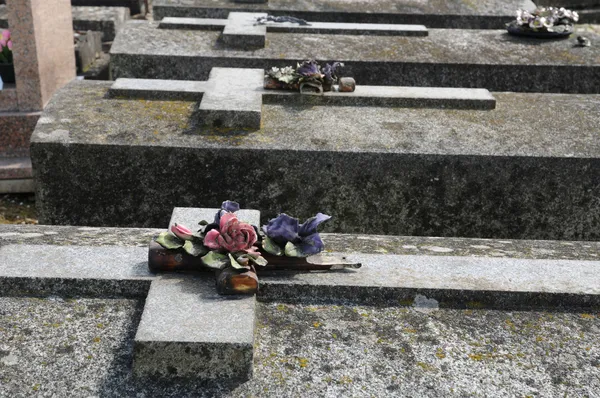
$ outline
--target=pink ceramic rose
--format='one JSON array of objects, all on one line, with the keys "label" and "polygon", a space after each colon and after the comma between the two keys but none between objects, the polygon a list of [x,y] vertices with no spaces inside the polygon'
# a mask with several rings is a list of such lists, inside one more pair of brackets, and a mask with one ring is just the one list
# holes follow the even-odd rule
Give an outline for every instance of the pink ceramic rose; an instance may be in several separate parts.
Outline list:
[{"label": "pink ceramic rose", "polygon": [[181,239],[186,240],[191,240],[193,236],[193,231],[192,231],[188,228],[182,225],[175,223],[171,228],[171,232],[175,235]]},{"label": "pink ceramic rose", "polygon": [[253,246],[257,241],[257,235],[254,227],[249,224],[239,221],[237,217],[234,213],[226,213],[221,218],[219,222],[220,226],[219,230],[215,229],[210,230],[206,235],[204,239],[204,245],[213,250],[223,250],[230,253],[241,252],[253,252],[257,249]]}]

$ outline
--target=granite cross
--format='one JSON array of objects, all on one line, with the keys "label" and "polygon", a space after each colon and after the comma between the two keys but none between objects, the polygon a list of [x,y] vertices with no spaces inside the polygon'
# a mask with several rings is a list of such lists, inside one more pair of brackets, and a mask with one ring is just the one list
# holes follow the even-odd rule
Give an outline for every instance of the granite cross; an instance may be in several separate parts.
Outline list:
[{"label": "granite cross", "polygon": [[[289,273],[261,276],[261,287],[257,296],[224,297],[217,295],[212,278],[184,274],[156,275],[148,271],[148,247],[133,247],[123,242],[119,245],[70,245],[63,235],[56,240],[57,244],[12,244],[10,238],[27,241],[43,233],[8,233],[0,236],[0,291],[3,296],[26,295],[45,295],[142,298],[146,302],[135,338],[133,371],[139,376],[218,378],[251,378],[254,350],[256,301],[308,302],[341,300],[358,304],[395,305],[402,303],[416,307],[425,295],[427,302],[451,307],[474,301],[478,308],[520,308],[524,306],[559,306],[597,307],[600,302],[600,262],[585,260],[558,260],[429,255],[365,254],[363,246],[350,243],[374,238],[358,235],[329,236],[325,239],[341,240],[350,260],[364,264],[362,269],[350,272],[323,273]],[[212,217],[218,209],[175,208],[170,223],[188,224]],[[254,224],[259,224],[260,212],[253,210],[240,210],[239,218]],[[111,229],[120,241],[132,233],[133,229]],[[383,247],[392,242],[399,245],[397,238],[376,237]],[[66,227],[48,227],[47,234],[61,234]],[[79,228],[83,235],[102,228]]]},{"label": "granite cross", "polygon": [[165,17],[159,24],[160,29],[205,30],[222,30],[221,40],[228,46],[249,49],[265,47],[267,32],[329,34],[361,35],[396,36],[428,36],[428,29],[422,25],[378,24],[344,23],[310,22],[306,26],[288,22],[284,23],[277,23],[257,24],[257,18],[266,17],[267,13],[230,12],[227,19]]},{"label": "granite cross", "polygon": [[114,98],[134,98],[152,100],[177,100],[200,101],[192,117],[192,123],[198,126],[236,128],[254,130],[261,129],[262,104],[302,104],[336,106],[372,106],[391,107],[472,109],[489,110],[495,108],[496,101],[490,92],[485,89],[414,87],[366,86],[357,85],[355,92],[327,92],[322,95],[303,95],[297,92],[282,90],[265,90],[263,86],[265,72],[261,69],[215,68],[211,70],[208,81],[188,81],[118,78],[110,89],[108,95]]}]

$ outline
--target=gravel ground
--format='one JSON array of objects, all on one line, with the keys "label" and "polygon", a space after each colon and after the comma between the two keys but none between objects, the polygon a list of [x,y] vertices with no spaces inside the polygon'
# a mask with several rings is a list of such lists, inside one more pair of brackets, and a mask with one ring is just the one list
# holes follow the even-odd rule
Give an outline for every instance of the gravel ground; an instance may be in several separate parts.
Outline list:
[{"label": "gravel ground", "polygon": [[421,397],[505,396],[518,397],[596,397],[600,388],[600,318],[598,312],[510,312],[477,309],[459,310],[412,309],[407,307],[319,306],[260,303],[257,321],[254,378],[241,384],[221,382],[136,380],[131,376],[132,342],[142,308],[141,303],[135,300],[0,298],[0,397],[54,396],[61,397],[207,397],[221,396],[242,397],[365,397],[398,396]]},{"label": "gravel ground", "polygon": [[0,196],[0,224],[37,224],[37,219],[35,207],[35,196],[32,194],[5,194]]}]

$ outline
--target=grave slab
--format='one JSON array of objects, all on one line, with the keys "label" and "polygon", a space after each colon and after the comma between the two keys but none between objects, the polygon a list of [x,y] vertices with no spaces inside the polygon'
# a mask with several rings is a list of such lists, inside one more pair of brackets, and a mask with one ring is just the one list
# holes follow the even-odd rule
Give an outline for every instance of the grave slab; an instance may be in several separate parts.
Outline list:
[{"label": "grave slab", "polygon": [[[113,77],[188,80],[206,80],[212,67],[260,68],[265,69],[293,65],[306,58],[307,54],[323,63],[338,61],[345,63],[344,75],[354,77],[359,85],[484,88],[495,91],[583,93],[600,93],[600,48],[596,46],[582,48],[575,45],[575,37],[563,40],[546,40],[513,37],[503,30],[430,29],[428,37],[368,36],[267,33],[268,46],[251,51],[233,50],[218,44],[220,32],[210,31],[169,30],[169,45],[164,44],[164,30],[158,28],[159,22],[132,21],[126,25],[111,49]],[[584,34],[593,42],[600,42],[600,34],[591,27],[583,26],[578,34]]]},{"label": "grave slab", "polygon": [[159,28],[164,29],[201,30],[222,30],[221,40],[226,46],[244,49],[265,47],[266,32],[293,33],[331,34],[359,35],[400,36],[427,36],[427,28],[422,25],[369,24],[330,23],[322,22],[310,22],[305,25],[301,25],[293,23],[276,23],[258,24],[257,19],[268,15],[263,13],[245,13],[231,12],[226,20],[220,19],[208,19],[180,18],[168,17],[159,22]]},{"label": "grave slab", "polygon": [[[320,211],[336,216],[328,225],[328,231],[404,235],[455,236],[535,239],[597,240],[600,210],[597,205],[600,149],[593,134],[598,130],[597,109],[600,99],[597,95],[494,93],[497,107],[492,111],[437,109],[362,108],[315,106],[262,105],[263,127],[257,131],[226,129],[195,130],[191,122],[195,110],[193,102],[153,101],[106,98],[112,83],[76,82],[58,93],[47,109],[32,139],[33,163],[38,185],[39,216],[42,223],[163,227],[167,224],[171,213],[165,210],[177,206],[217,206],[226,198],[242,201],[243,207],[263,210],[263,222],[283,210],[305,219]],[[537,109],[536,117],[532,119],[530,109]],[[373,217],[374,210],[385,216]]]},{"label": "grave slab", "polygon": [[416,2],[407,0],[360,1],[319,0],[313,1],[271,0],[258,4],[245,4],[228,0],[153,0],[153,14],[156,21],[167,17],[219,18],[226,19],[230,12],[261,12],[279,16],[291,16],[311,21],[328,22],[409,24],[420,24],[433,28],[500,29],[514,17],[516,8],[535,8],[533,2],[528,0],[512,0],[508,1],[484,0],[473,2],[458,0],[429,0]]},{"label": "grave slab", "polygon": [[263,103],[338,106],[381,106],[418,108],[423,107],[490,110],[495,108],[495,99],[486,89],[395,87],[360,86],[353,93],[335,92],[328,92],[318,96],[302,95],[297,92],[263,89],[264,70],[258,69],[213,68],[207,82],[142,79],[118,79],[110,89],[109,98],[135,98],[149,100],[185,100],[200,101],[199,105],[193,116],[193,125],[249,129],[259,129],[261,125]]}]

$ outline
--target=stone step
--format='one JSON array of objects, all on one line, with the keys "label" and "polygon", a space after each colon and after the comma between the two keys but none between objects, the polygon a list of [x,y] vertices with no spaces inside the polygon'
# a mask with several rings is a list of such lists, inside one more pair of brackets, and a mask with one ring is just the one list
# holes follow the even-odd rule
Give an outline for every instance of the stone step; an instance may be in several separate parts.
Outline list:
[{"label": "stone step", "polygon": [[[577,47],[575,36],[565,40],[546,40],[512,37],[504,30],[431,29],[427,37],[369,36],[267,33],[268,47],[234,51],[220,43],[220,32],[210,31],[169,30],[169,38],[174,46],[159,46],[165,35],[158,22],[132,21],[127,23],[111,48],[111,69],[114,77],[187,80],[206,80],[213,67],[248,68],[269,69],[273,67],[294,66],[309,56],[323,63],[338,61],[345,63],[342,75],[354,77],[358,85],[483,88],[493,91],[574,93],[600,93],[600,86],[600,46]],[[600,35],[591,27],[582,26],[576,33],[587,36],[592,43],[600,42]]]},{"label": "stone step", "polygon": [[[33,137],[32,160],[44,198],[39,198],[39,215],[41,223],[164,227],[174,206],[217,205],[224,199],[241,200],[243,206],[261,210],[265,219],[285,210],[303,219],[321,211],[335,216],[328,226],[330,232],[373,233],[396,235],[454,236],[532,239],[593,240],[600,238],[597,176],[600,172],[600,149],[593,137],[600,97],[596,95],[494,93],[497,106],[493,111],[436,109],[262,105],[262,129],[198,129],[191,124],[196,104],[188,102],[115,99],[105,97],[112,83],[76,82],[56,93]],[[72,116],[66,122],[61,116],[67,108]],[[531,109],[538,109],[532,118]]]}]

